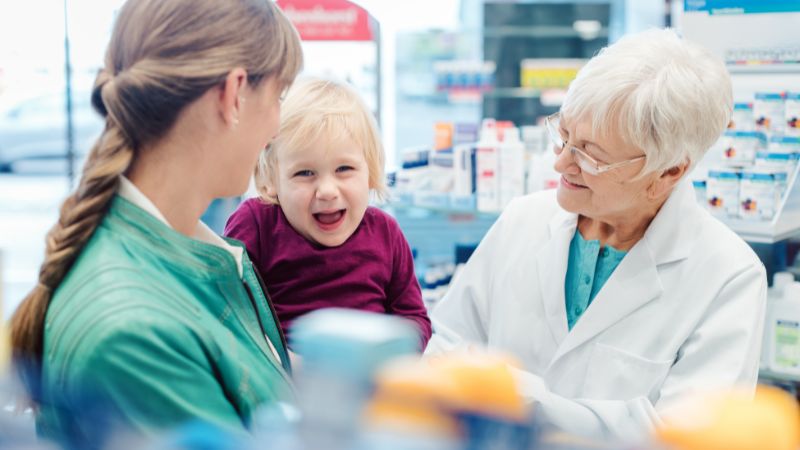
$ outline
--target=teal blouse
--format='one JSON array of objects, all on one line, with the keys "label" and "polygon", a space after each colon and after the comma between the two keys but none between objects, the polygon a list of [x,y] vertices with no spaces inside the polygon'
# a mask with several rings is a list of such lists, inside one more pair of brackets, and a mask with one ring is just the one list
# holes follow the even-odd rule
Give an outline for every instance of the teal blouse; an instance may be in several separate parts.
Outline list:
[{"label": "teal blouse", "polygon": [[577,229],[570,244],[568,264],[565,282],[566,315],[569,329],[571,330],[624,257],[627,252],[617,250],[607,245],[601,248],[599,240],[586,241]]}]

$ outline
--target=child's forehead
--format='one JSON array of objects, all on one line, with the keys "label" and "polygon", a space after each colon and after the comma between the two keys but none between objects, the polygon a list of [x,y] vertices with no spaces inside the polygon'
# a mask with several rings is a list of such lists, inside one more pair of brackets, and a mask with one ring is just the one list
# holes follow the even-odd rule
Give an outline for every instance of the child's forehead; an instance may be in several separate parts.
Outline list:
[{"label": "child's forehead", "polygon": [[301,161],[318,161],[341,158],[363,157],[365,152],[363,147],[360,143],[346,135],[331,138],[326,136],[320,136],[316,139],[310,140],[297,140],[292,146],[288,146],[278,152],[278,159],[290,162]]}]

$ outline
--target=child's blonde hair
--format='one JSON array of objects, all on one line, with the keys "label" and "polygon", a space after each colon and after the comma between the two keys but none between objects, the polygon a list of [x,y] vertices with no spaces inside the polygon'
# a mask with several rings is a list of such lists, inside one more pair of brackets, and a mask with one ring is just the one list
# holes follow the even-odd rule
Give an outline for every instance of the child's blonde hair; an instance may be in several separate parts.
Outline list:
[{"label": "child's blonde hair", "polygon": [[278,166],[277,153],[282,150],[294,151],[315,142],[323,136],[330,141],[347,137],[363,148],[369,172],[369,186],[380,200],[386,197],[386,190],[384,170],[385,162],[385,154],[375,118],[361,98],[353,88],[344,83],[326,79],[314,78],[299,79],[290,89],[281,107],[281,122],[279,134],[261,154],[255,172],[255,185],[261,198],[266,202],[277,204],[277,198],[269,193],[269,187],[276,188],[278,180]]}]

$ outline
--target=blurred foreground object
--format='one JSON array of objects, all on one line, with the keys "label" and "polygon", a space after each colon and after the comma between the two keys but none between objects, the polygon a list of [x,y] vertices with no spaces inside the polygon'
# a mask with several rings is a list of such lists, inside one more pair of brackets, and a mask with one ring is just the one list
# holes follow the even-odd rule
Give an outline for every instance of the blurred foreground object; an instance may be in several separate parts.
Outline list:
[{"label": "blurred foreground object", "polygon": [[373,448],[389,448],[379,445],[384,442],[395,442],[395,448],[527,449],[535,440],[535,428],[509,367],[514,361],[504,356],[488,353],[455,353],[422,360],[407,358],[389,364],[378,372],[375,382],[375,393],[365,412],[366,427],[371,433]]},{"label": "blurred foreground object", "polygon": [[797,450],[800,446],[800,409],[796,400],[785,392],[776,388],[765,386],[759,386],[753,399],[749,394],[736,392],[726,395],[716,395],[686,405],[687,410],[679,419],[666,424],[656,431],[657,439],[676,450]]},{"label": "blurred foreground object", "polygon": [[363,407],[373,391],[372,380],[377,369],[391,359],[401,356],[416,353],[419,343],[418,333],[414,325],[408,320],[393,316],[348,309],[330,308],[315,311],[298,319],[294,324],[290,346],[302,359],[302,366],[296,375],[296,381],[301,417],[299,426],[300,438],[303,442],[303,448],[332,450],[352,448],[359,430]]}]

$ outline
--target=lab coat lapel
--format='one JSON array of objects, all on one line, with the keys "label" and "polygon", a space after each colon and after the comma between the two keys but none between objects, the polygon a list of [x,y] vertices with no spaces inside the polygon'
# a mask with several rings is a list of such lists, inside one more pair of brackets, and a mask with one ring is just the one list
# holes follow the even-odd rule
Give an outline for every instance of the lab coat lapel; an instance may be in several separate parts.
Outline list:
[{"label": "lab coat lapel", "polygon": [[[630,250],[557,350],[554,361],[573,349],[590,340],[646,304],[660,297],[664,289],[657,266],[685,259],[689,254],[695,238],[692,230],[702,212],[696,204],[692,187],[684,180],[675,189],[651,223],[642,239]],[[563,274],[560,287],[562,288],[561,303],[564,309]]]},{"label": "lab coat lapel", "polygon": [[536,266],[540,293],[544,306],[548,326],[556,342],[561,343],[567,335],[568,331],[567,325],[564,286],[569,254],[569,246],[577,225],[577,215],[559,209],[550,222],[549,229],[550,236],[546,243],[538,253]]},{"label": "lab coat lapel", "polygon": [[646,242],[642,240],[630,250],[573,328],[557,351],[556,359],[588,341],[641,307],[660,296],[663,290],[652,253]]}]

